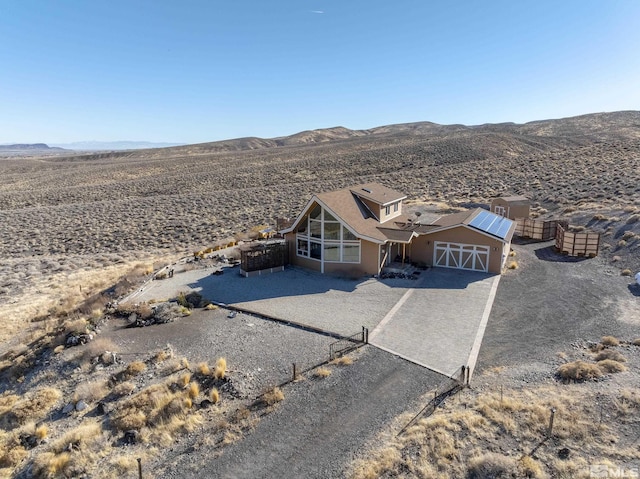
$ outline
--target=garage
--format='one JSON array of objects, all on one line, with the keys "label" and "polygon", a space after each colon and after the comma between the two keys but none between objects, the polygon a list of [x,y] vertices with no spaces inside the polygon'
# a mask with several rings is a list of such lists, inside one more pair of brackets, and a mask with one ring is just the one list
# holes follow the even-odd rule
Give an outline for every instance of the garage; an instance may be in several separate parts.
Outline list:
[{"label": "garage", "polygon": [[488,272],[489,262],[489,247],[481,245],[472,245],[459,243],[441,242],[436,241],[434,244],[434,251],[433,266],[460,269],[484,272]]}]

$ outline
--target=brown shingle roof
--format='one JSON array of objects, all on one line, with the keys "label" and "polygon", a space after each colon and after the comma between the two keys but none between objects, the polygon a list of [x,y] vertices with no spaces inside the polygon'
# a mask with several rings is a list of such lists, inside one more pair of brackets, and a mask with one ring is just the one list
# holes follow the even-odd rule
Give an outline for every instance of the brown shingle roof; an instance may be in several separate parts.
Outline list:
[{"label": "brown shingle roof", "polygon": [[381,205],[384,205],[405,199],[406,195],[378,183],[367,183],[365,184],[357,185],[349,188],[350,191],[358,196],[372,201]]},{"label": "brown shingle roof", "polygon": [[530,203],[530,201],[527,197],[523,196],[504,196],[498,198],[501,199],[509,203],[516,204],[520,204],[525,205]]}]

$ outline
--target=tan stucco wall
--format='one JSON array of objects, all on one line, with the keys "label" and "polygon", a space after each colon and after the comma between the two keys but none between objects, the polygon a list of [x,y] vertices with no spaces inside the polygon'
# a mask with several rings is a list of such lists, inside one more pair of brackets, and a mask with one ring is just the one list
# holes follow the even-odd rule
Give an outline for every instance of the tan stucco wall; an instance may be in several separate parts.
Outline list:
[{"label": "tan stucco wall", "polygon": [[490,211],[495,213],[495,206],[502,206],[506,210],[508,219],[524,218],[529,217],[530,211],[530,205],[513,205],[501,198],[497,198],[491,201]]},{"label": "tan stucco wall", "polygon": [[411,259],[415,262],[422,262],[430,266],[434,265],[433,264],[434,242],[445,242],[469,244],[475,244],[485,246],[489,246],[489,272],[500,274],[502,270],[502,266],[503,242],[486,236],[461,226],[443,231],[420,236],[413,240],[411,251]]},{"label": "tan stucco wall", "polygon": [[[378,244],[363,240],[361,242],[361,263],[334,263],[324,262],[324,273],[343,274],[352,276],[369,275],[378,274]],[[296,237],[295,233],[287,233],[285,236],[289,250],[289,254],[290,264],[306,268],[317,271],[321,271],[321,262],[313,259],[302,257],[297,255],[296,242]]]}]

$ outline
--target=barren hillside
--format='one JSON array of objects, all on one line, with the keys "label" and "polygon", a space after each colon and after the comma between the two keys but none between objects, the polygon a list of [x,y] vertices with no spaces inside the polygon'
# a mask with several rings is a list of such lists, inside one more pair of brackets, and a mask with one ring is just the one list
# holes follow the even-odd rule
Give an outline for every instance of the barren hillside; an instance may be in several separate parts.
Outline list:
[{"label": "barren hillside", "polygon": [[[87,265],[107,267],[150,255],[189,251],[264,223],[273,224],[276,217],[295,215],[313,193],[364,181],[380,181],[408,194],[413,200],[464,205],[488,202],[492,197],[506,193],[528,195],[535,203],[535,214],[543,216],[567,216],[572,222],[607,232],[604,254],[617,257],[620,267],[638,269],[638,224],[632,223],[640,206],[640,111],[588,115],[558,120],[538,121],[522,125],[504,124],[474,126],[442,125],[427,122],[385,126],[357,132],[340,127],[272,139],[248,138],[170,148],[60,157],[29,158],[0,160],[0,220],[3,225],[0,246],[3,279],[0,285],[0,308],[48,274],[73,272]],[[605,219],[594,221],[594,213]]]}]

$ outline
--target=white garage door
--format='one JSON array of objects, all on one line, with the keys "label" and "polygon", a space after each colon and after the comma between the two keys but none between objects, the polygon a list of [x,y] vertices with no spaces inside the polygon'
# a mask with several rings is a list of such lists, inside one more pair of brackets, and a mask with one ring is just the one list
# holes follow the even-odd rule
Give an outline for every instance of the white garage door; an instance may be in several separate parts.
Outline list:
[{"label": "white garage door", "polygon": [[434,242],[434,266],[487,272],[489,263],[489,247],[487,246],[442,242]]}]

